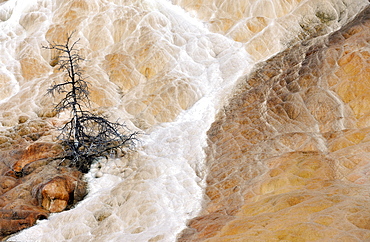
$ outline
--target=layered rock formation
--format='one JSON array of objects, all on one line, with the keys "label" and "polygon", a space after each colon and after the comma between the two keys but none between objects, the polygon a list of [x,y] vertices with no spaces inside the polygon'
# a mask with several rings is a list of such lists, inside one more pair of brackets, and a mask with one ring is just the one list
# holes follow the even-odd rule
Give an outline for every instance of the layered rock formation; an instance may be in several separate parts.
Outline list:
[{"label": "layered rock formation", "polygon": [[370,152],[370,105],[369,100],[370,61],[370,10],[368,6],[349,24],[332,34],[300,43],[288,49],[256,67],[254,71],[240,82],[228,104],[221,110],[208,133],[207,164],[209,171],[205,196],[207,201],[201,216],[190,221],[188,229],[184,231],[179,241],[370,241],[370,177]]}]

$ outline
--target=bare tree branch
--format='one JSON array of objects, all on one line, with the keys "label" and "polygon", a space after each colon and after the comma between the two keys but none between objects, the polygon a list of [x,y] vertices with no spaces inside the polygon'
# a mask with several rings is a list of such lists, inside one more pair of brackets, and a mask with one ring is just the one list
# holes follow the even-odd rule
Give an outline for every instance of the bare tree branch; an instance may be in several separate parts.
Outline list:
[{"label": "bare tree branch", "polygon": [[116,122],[110,122],[104,117],[95,114],[83,109],[89,107],[90,102],[89,95],[89,88],[90,84],[83,77],[79,62],[85,60],[80,55],[76,46],[79,40],[71,42],[73,33],[67,37],[66,44],[62,45],[61,44],[49,43],[48,47],[42,47],[47,49],[54,50],[61,53],[58,57],[58,68],[65,71],[67,77],[62,83],[54,84],[46,91],[53,96],[57,93],[66,95],[54,108],[59,113],[65,110],[69,110],[71,114],[72,118],[60,128],[61,132],[58,137],[65,148],[65,157],[71,161],[69,165],[76,167],[83,172],[87,172],[89,169],[93,160],[98,157],[105,156],[112,152],[126,148],[133,148],[137,140],[137,132],[132,132],[123,124]]}]

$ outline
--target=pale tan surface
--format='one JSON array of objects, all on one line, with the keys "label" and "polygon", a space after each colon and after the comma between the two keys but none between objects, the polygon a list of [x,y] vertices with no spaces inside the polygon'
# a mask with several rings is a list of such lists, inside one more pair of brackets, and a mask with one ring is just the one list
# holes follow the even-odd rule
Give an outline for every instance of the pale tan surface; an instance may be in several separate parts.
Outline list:
[{"label": "pale tan surface", "polygon": [[226,241],[370,241],[370,180],[369,176],[370,172],[370,132],[368,120],[370,108],[367,102],[370,88],[369,84],[370,18],[370,8],[367,8],[354,22],[332,35],[293,47],[262,64],[240,84],[229,104],[220,112],[216,121],[208,132],[209,142],[207,164],[210,170],[207,179],[206,196],[209,200],[201,216],[189,222],[191,229],[186,230],[180,241]]},{"label": "pale tan surface", "polygon": [[343,1],[339,2],[334,0],[325,1],[315,0],[236,0],[232,1],[224,0],[174,0],[175,3],[181,6],[191,14],[204,21],[207,27],[213,32],[222,34],[234,40],[243,44],[247,52],[249,53],[258,61],[264,60],[277,52],[285,49],[298,41],[314,36],[323,35],[336,29],[342,24],[355,15],[354,9],[362,4],[367,4],[363,2]]}]

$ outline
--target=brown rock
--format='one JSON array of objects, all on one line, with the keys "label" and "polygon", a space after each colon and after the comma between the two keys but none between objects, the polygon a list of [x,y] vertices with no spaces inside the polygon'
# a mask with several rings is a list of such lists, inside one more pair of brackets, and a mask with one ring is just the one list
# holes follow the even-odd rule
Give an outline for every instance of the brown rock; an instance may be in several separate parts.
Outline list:
[{"label": "brown rock", "polygon": [[15,186],[16,186],[17,182],[19,182],[15,178],[7,176],[0,176],[0,188],[3,190],[0,190],[0,194],[4,194],[7,191],[11,189]]},{"label": "brown rock", "polygon": [[59,154],[60,154],[62,150],[60,145],[53,143],[34,143],[29,146],[23,154],[20,160],[17,161],[13,166],[13,170],[16,172],[21,172],[24,167],[28,164],[41,159],[47,158],[51,158],[55,157]]},{"label": "brown rock", "polygon": [[65,176],[57,176],[46,182],[39,185],[36,189],[36,197],[40,205],[45,209],[51,212],[61,212],[66,208],[68,204],[71,204],[71,199],[73,203],[74,196],[74,192],[77,186],[78,181],[75,177]]},{"label": "brown rock", "polygon": [[0,239],[2,239],[6,236],[25,228],[32,226],[38,219],[43,219],[47,218],[48,214],[47,212],[27,210],[8,210],[0,209]]},{"label": "brown rock", "polygon": [[59,144],[44,142],[35,142],[28,137],[35,136],[41,136],[48,133],[49,126],[42,122],[25,120],[25,122],[18,125],[14,129],[0,133],[1,137],[9,137],[9,139],[5,139],[5,143],[9,142],[10,146],[0,146],[0,157],[2,162],[0,162],[0,239],[11,234],[35,224],[36,220],[46,218],[50,212],[59,212],[70,207],[85,196],[86,192],[86,184],[82,179],[82,175],[79,171],[69,168],[63,167],[59,167],[60,160],[55,159],[61,152],[61,148]]}]

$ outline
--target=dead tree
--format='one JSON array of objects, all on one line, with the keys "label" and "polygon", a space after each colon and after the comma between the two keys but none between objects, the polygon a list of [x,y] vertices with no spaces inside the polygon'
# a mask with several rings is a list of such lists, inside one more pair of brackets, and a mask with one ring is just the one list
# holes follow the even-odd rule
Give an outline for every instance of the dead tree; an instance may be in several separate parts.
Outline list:
[{"label": "dead tree", "polygon": [[58,114],[63,111],[69,111],[71,115],[71,119],[60,128],[61,132],[58,137],[65,149],[65,158],[70,161],[69,165],[77,168],[83,172],[87,172],[89,169],[93,160],[99,157],[105,156],[120,149],[134,147],[137,140],[137,132],[130,132],[124,124],[117,122],[109,122],[106,117],[100,116],[89,111],[90,104],[89,95],[89,84],[84,77],[79,63],[84,60],[80,55],[76,46],[79,40],[72,42],[72,34],[69,35],[65,44],[51,44],[50,42],[48,47],[42,47],[59,52],[57,67],[66,73],[64,81],[60,83],[55,83],[48,89],[48,93],[54,96],[55,93],[64,94],[62,99],[54,108]]}]

